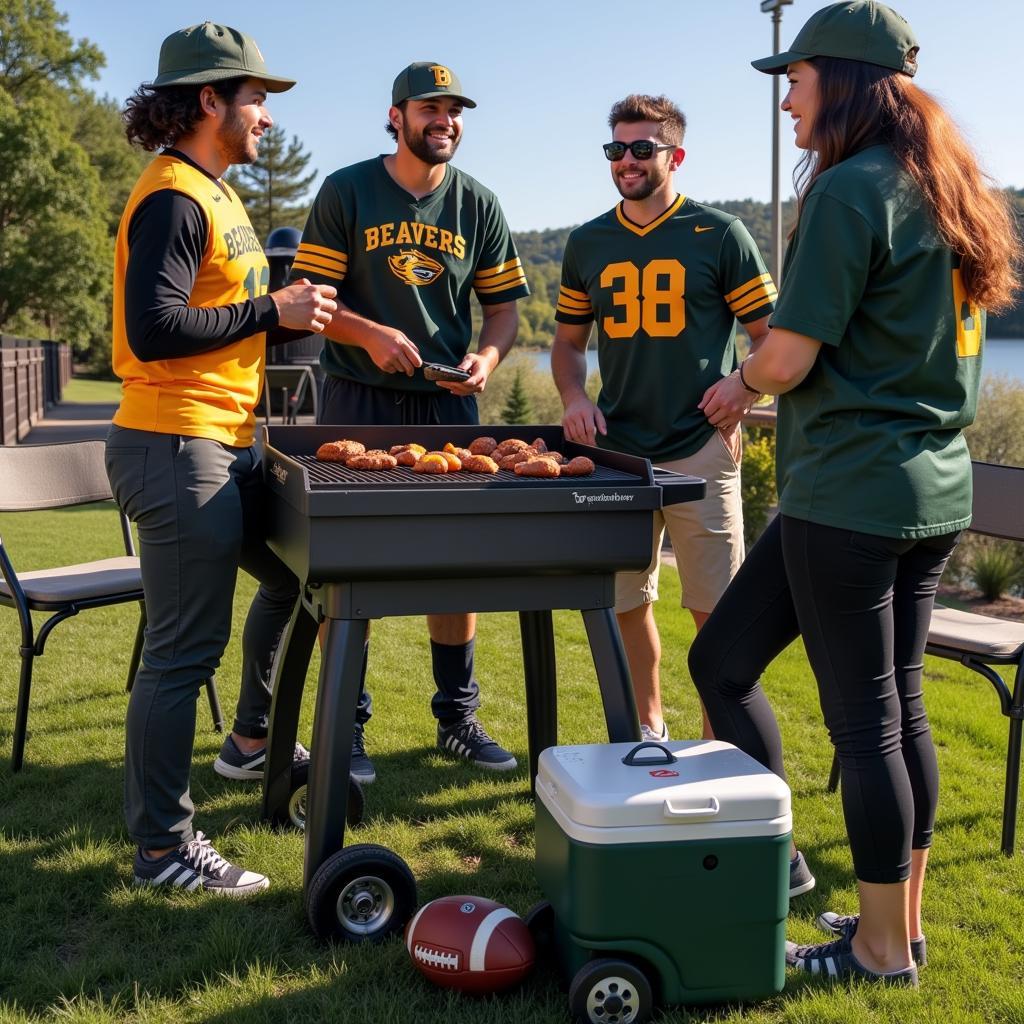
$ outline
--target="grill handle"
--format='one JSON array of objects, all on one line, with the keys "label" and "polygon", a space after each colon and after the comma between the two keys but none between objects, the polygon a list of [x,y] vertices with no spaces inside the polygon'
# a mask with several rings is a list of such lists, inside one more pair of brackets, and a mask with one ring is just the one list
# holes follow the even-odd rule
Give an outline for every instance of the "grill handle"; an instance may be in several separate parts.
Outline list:
[{"label": "grill handle", "polygon": [[653,467],[653,482],[662,488],[662,507],[693,500],[694,496],[693,492],[694,482],[698,482],[703,485],[701,497],[706,486],[706,481],[687,475],[660,468]]}]

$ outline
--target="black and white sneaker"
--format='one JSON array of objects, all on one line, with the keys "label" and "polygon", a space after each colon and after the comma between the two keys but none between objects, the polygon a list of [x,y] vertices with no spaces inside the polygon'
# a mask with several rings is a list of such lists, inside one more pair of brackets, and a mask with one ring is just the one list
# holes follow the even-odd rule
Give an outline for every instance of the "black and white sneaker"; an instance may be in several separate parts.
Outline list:
[{"label": "black and white sneaker", "polygon": [[[222,776],[230,779],[248,781],[262,781],[266,759],[266,746],[248,754],[241,752],[230,733],[225,739],[220,752],[214,763],[214,771]],[[302,744],[296,743],[292,763],[308,762],[311,754]]]},{"label": "black and white sneaker", "polygon": [[[820,929],[836,936],[846,936],[852,939],[859,922],[859,914],[849,915],[840,915],[830,911],[826,911],[818,915],[815,922]],[[910,938],[910,950],[915,963],[920,967],[927,966],[927,946],[924,934],[916,938]]]},{"label": "black and white sneaker", "polygon": [[168,886],[188,891],[202,889],[209,892],[236,897],[243,897],[268,888],[270,882],[266,876],[233,865],[219,855],[202,832],[196,832],[194,839],[158,859],[147,859],[139,849],[134,858],[134,883],[141,886]]},{"label": "black and white sneaker", "polygon": [[798,851],[795,857],[791,859],[789,871],[789,898],[793,898],[806,893],[814,889],[816,881],[809,868],[803,855]]},{"label": "black and white sneaker", "polygon": [[350,765],[350,777],[362,785],[372,784],[376,779],[375,766],[365,750],[364,735],[364,725],[357,722],[354,727]]},{"label": "black and white sneaker", "polygon": [[822,977],[830,981],[842,981],[858,978],[879,983],[918,987],[918,972],[915,964],[893,972],[875,972],[861,964],[853,953],[850,936],[844,935],[824,944],[799,946],[790,942],[786,943],[786,959],[787,965],[803,972]]},{"label": "black and white sneaker", "polygon": [[471,716],[461,721],[446,727],[439,724],[437,731],[437,744],[440,749],[455,756],[464,758],[474,765],[488,770],[505,771],[514,770],[517,766],[516,758],[491,738],[475,716]]}]

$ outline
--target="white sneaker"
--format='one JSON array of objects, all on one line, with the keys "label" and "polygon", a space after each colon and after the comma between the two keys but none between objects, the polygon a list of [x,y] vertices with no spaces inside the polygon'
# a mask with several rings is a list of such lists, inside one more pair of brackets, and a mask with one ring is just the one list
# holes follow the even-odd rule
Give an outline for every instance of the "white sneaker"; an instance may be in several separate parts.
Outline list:
[{"label": "white sneaker", "polygon": [[663,722],[662,730],[660,734],[656,734],[647,724],[641,724],[641,731],[642,741],[647,742],[665,742],[669,740],[669,732],[667,727],[667,723]]}]

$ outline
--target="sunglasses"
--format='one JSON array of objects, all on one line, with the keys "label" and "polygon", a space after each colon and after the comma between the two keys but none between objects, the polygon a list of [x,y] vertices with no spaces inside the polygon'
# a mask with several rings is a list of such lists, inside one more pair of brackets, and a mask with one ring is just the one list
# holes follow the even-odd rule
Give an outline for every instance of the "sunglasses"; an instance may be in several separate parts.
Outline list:
[{"label": "sunglasses", "polygon": [[623,158],[627,150],[638,160],[648,160],[657,152],[677,149],[674,145],[657,144],[649,140],[637,140],[630,143],[618,142],[611,142],[603,144],[604,154],[609,161],[617,161]]}]

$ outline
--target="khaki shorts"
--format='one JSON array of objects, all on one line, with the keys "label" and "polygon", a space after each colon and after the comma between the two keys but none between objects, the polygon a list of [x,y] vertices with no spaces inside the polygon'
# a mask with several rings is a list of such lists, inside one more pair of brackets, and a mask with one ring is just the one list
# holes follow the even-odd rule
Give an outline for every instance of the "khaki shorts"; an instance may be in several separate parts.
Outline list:
[{"label": "khaki shorts", "polygon": [[680,576],[683,607],[700,612],[710,613],[740,566],[744,556],[743,522],[739,467],[720,432],[716,431],[704,446],[690,457],[659,464],[660,468],[701,477],[707,480],[707,494],[702,500],[671,505],[654,514],[654,543],[651,563],[643,573],[617,573],[615,611],[621,614],[657,600],[662,537],[667,527]]}]

